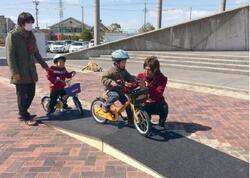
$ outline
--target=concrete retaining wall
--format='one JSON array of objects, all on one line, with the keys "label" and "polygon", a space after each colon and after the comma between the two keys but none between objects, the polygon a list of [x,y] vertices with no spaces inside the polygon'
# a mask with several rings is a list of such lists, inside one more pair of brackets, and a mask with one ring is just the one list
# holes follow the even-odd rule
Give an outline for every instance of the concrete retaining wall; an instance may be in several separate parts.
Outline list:
[{"label": "concrete retaining wall", "polygon": [[102,54],[110,54],[114,50],[120,48],[127,50],[138,51],[220,51],[249,50],[249,6],[247,6],[207,17],[185,23],[171,27],[165,28],[134,36],[118,41],[101,45],[75,53],[68,54],[67,57],[74,59],[85,58],[92,56],[98,56]]}]

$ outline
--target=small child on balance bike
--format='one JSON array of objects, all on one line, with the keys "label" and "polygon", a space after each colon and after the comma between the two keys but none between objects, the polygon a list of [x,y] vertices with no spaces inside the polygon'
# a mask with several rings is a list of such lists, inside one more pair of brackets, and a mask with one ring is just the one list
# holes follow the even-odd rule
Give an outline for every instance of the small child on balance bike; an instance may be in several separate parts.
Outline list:
[{"label": "small child on balance bike", "polygon": [[55,65],[50,67],[51,70],[48,70],[47,77],[50,82],[50,101],[47,115],[49,115],[55,112],[55,106],[57,102],[57,98],[58,100],[59,96],[63,103],[63,108],[66,109],[72,109],[67,105],[67,101],[66,94],[64,89],[66,85],[65,80],[67,78],[72,78],[76,73],[75,71],[69,72],[66,70],[65,66],[66,58],[63,56],[59,54],[58,54],[54,56],[53,61]]},{"label": "small child on balance bike", "polygon": [[[128,58],[129,60],[129,56],[127,52],[121,49],[117,50],[112,53],[112,59],[114,66],[107,71],[102,77],[102,82],[108,92],[107,93],[108,98],[104,106],[103,107],[103,111],[107,113],[108,112],[110,111],[110,107],[115,101],[119,100],[122,104],[126,103],[127,99],[125,96],[126,89],[130,88],[134,88],[142,83],[139,82],[141,81],[137,81],[135,76],[132,76],[126,69],[126,62]],[[131,107],[127,107],[126,110],[127,114],[128,124],[129,127],[133,127],[133,115],[131,109]]]}]

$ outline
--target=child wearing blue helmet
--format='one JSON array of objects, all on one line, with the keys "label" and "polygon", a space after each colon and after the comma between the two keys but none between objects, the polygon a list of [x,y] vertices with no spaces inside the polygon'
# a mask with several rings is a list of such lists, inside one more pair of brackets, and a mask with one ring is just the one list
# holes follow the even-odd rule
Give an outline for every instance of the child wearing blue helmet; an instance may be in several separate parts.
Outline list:
[{"label": "child wearing blue helmet", "polygon": [[[110,107],[114,102],[118,100],[124,105],[127,100],[124,94],[124,84],[127,86],[132,86],[132,83],[136,81],[136,77],[131,75],[126,69],[126,62],[128,58],[129,60],[129,56],[127,52],[121,49],[118,50],[114,51],[112,54],[112,61],[114,62],[114,66],[107,71],[102,77],[102,82],[108,92],[107,94],[108,98],[104,106],[103,107],[103,111],[105,112],[109,112],[110,108]],[[127,107],[126,111],[127,113],[128,120],[128,124],[129,126],[133,126],[132,116],[132,112],[130,107]]]}]

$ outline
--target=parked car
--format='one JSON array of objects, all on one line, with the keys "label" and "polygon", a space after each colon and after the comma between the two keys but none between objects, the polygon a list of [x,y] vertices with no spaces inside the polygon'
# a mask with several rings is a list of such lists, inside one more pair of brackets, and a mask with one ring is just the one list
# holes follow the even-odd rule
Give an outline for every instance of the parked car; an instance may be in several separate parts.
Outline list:
[{"label": "parked car", "polygon": [[[89,48],[93,47],[94,45],[94,39],[93,39],[89,41]],[[100,41],[99,44],[99,45],[104,44],[104,41]]]},{"label": "parked car", "polygon": [[88,48],[88,42],[74,42],[70,45],[69,52],[74,52],[84,49]]},{"label": "parked car", "polygon": [[94,39],[93,39],[89,41],[89,48],[93,47],[94,45]]},{"label": "parked car", "polygon": [[57,41],[55,42],[51,45],[50,50],[52,53],[57,52],[63,52],[64,53],[69,51],[69,46],[71,45],[69,45],[64,41]]},{"label": "parked car", "polygon": [[69,45],[70,45],[75,42],[72,40],[64,40],[65,43]]},{"label": "parked car", "polygon": [[89,46],[89,41],[83,41],[83,43],[86,47],[87,49]]},{"label": "parked car", "polygon": [[47,41],[46,44],[46,51],[49,52],[50,52],[51,43],[52,44],[56,41]]}]

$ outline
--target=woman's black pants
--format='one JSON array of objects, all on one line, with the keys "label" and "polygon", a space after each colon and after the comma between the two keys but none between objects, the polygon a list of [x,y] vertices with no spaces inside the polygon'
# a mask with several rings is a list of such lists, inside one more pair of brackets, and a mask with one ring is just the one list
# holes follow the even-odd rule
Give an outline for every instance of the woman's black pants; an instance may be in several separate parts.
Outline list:
[{"label": "woman's black pants", "polygon": [[16,84],[16,88],[17,102],[19,111],[19,115],[23,118],[25,119],[29,119],[30,115],[28,111],[29,108],[32,102],[35,95],[35,87],[36,89],[35,83],[30,83],[32,84]]}]

